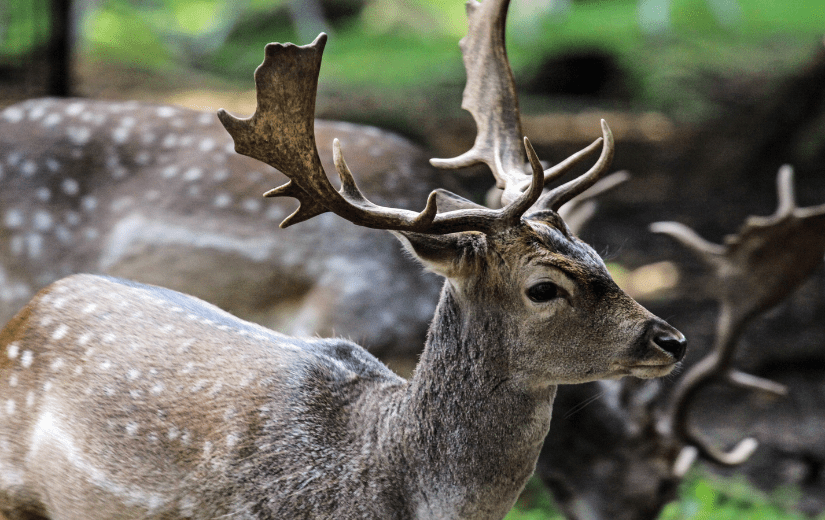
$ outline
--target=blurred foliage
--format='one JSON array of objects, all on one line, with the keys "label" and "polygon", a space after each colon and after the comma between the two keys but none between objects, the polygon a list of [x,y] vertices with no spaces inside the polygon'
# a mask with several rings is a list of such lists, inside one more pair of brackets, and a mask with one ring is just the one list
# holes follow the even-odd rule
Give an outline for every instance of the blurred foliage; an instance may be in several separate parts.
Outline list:
[{"label": "blurred foliage", "polygon": [[[513,2],[508,28],[508,52],[519,83],[529,79],[549,56],[582,51],[604,53],[616,62],[629,83],[627,103],[632,107],[660,110],[682,119],[701,119],[714,110],[702,88],[718,76],[740,78],[766,71],[777,75],[803,64],[821,44],[825,6],[823,0],[798,0],[792,3],[771,0],[724,0],[737,7],[735,24],[718,19],[708,3],[721,0],[609,0],[594,1],[522,0]],[[262,56],[262,46],[271,41],[297,41],[288,0],[103,0],[77,4],[90,6],[79,18],[82,37],[78,44],[82,54],[93,59],[113,60],[155,70],[193,68],[229,79],[247,82]],[[322,84],[402,90],[422,90],[434,85],[462,86],[464,74],[456,41],[467,31],[462,0],[364,0],[363,8],[354,10],[356,15],[335,19],[322,70]],[[46,0],[5,0],[0,12],[4,30],[0,44],[0,54],[23,53],[44,42],[48,29],[47,17],[30,15],[32,3]],[[640,2],[669,4],[666,30],[650,31],[640,25]],[[29,43],[16,35],[29,32],[36,35]],[[327,3],[357,3],[361,0],[322,0]]]},{"label": "blurred foliage", "polygon": [[534,477],[528,483],[525,489],[515,505],[505,518],[504,520],[565,520],[563,515],[557,511],[551,495],[538,478]]}]

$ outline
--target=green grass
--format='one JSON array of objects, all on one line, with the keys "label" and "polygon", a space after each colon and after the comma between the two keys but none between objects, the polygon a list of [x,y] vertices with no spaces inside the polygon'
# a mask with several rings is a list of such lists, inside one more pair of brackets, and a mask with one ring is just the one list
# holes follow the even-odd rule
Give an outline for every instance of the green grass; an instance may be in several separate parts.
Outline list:
[{"label": "green grass", "polygon": [[524,491],[515,505],[505,518],[504,520],[564,520],[564,518],[557,510],[555,506],[551,495],[542,484],[540,480],[534,477],[528,483]]},{"label": "green grass", "polygon": [[[825,512],[814,519],[793,510],[800,497],[799,491],[792,488],[782,488],[768,495],[756,489],[742,478],[722,478],[711,475],[701,470],[694,470],[680,487],[678,500],[666,506],[659,517],[660,520],[825,520]],[[505,520],[565,520],[553,503],[551,495],[545,490],[539,480],[534,478],[529,483],[513,510],[506,516]]]}]

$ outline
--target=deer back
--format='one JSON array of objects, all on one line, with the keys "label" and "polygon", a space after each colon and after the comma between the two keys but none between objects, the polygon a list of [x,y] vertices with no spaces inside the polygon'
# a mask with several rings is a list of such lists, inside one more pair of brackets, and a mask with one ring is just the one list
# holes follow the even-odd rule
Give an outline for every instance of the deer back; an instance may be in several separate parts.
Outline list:
[{"label": "deer back", "polygon": [[[344,488],[364,499],[360,486],[382,453],[358,439],[372,433],[372,424],[358,419],[372,411],[361,403],[369,393],[400,386],[403,381],[362,348],[343,340],[298,340],[238,319],[201,300],[169,290],[116,279],[76,274],[44,289],[0,334],[3,347],[0,359],[0,488],[0,512],[11,504],[20,511],[28,504],[47,504],[49,514],[71,511],[75,518],[176,518],[257,517],[256,507],[274,497],[270,488],[276,485],[284,512],[336,510],[334,495],[324,504],[303,503],[302,492],[315,497]],[[379,473],[372,478],[392,478]]]}]

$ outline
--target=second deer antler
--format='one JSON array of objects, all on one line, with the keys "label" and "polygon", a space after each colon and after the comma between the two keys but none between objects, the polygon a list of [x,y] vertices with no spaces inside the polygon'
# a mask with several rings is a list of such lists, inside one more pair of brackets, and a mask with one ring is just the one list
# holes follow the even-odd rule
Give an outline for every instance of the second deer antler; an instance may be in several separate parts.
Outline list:
[{"label": "second deer antler", "polygon": [[[793,193],[793,171],[788,165],[781,167],[777,178],[779,203],[777,211],[770,217],[750,217],[739,234],[726,237],[724,246],[708,242],[686,226],[673,222],[654,223],[651,227],[652,231],[669,235],[687,247],[714,270],[716,296],[721,305],[715,343],[711,353],[686,373],[672,396],[668,414],[658,423],[662,433],[674,435],[687,445],[694,446],[698,452],[689,449],[685,453],[693,452],[723,465],[737,465],[748,459],[758,445],[753,438],[744,439],[728,453],[713,447],[688,425],[687,413],[692,400],[701,389],[714,382],[724,382],[739,387],[758,390],[782,396],[788,392],[783,385],[735,370],[732,366],[734,350],[745,324],[759,314],[769,309],[790,295],[822,261],[825,250],[825,205],[806,208],[797,207]],[[687,470],[689,455],[683,455],[677,463],[677,472]]]}]

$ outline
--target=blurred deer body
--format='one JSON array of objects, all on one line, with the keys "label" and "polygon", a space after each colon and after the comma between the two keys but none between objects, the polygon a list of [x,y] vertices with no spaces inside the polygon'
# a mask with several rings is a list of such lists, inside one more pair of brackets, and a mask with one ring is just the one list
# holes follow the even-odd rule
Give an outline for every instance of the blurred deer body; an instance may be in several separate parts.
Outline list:
[{"label": "blurred deer body", "polygon": [[[84,100],[36,99],[0,111],[0,319],[6,323],[38,289],[65,275],[80,272],[104,273],[189,292],[239,316],[294,335],[337,334],[358,339],[379,354],[391,348],[395,355],[418,354],[438,294],[439,282],[406,259],[395,240],[383,233],[350,225],[328,214],[307,223],[301,231],[287,230],[274,234],[271,229],[292,210],[290,201],[263,201],[259,196],[280,173],[269,166],[235,153],[231,140],[214,115],[163,105]],[[350,147],[360,180],[379,201],[408,208],[423,204],[436,181],[423,151],[401,138],[372,127],[317,120],[315,127],[326,166],[332,168],[330,144],[334,135]]]}]

